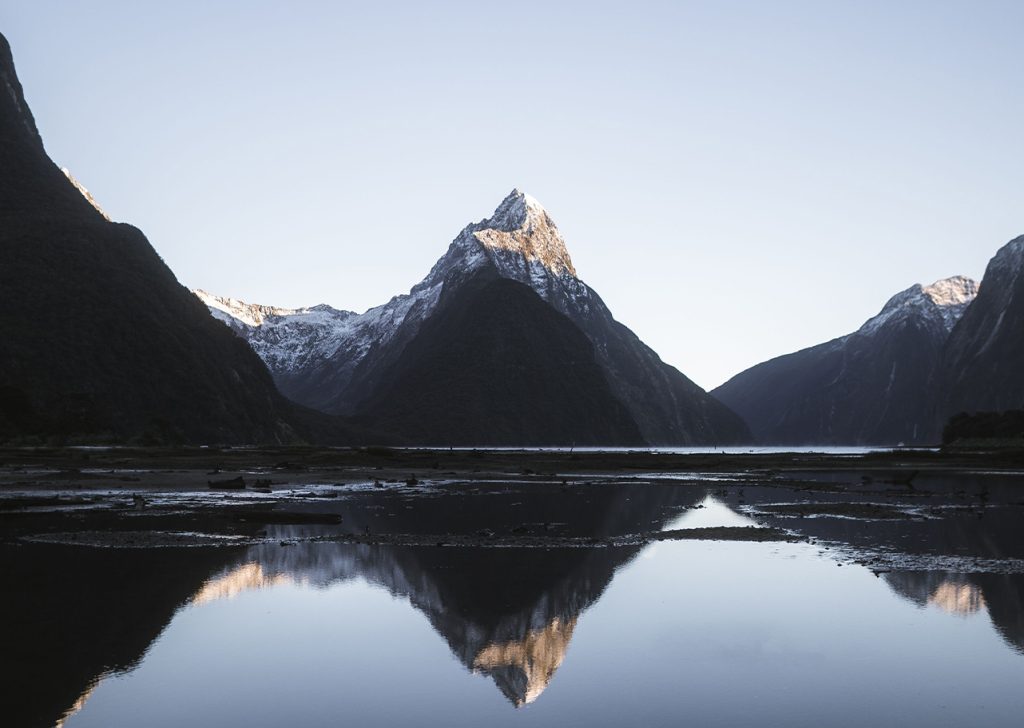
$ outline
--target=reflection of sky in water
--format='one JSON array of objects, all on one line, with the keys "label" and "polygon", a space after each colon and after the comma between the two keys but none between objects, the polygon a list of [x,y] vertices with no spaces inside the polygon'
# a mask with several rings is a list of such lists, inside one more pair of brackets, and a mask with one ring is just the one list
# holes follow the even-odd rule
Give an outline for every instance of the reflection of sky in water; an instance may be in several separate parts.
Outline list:
[{"label": "reflection of sky in water", "polygon": [[[1019,725],[1024,660],[993,629],[980,596],[967,584],[937,576],[920,587],[925,606],[895,593],[886,580],[856,566],[840,566],[807,544],[662,542],[619,570],[604,592],[572,625],[561,624],[533,644],[494,644],[479,653],[492,666],[522,659],[521,651],[538,650],[540,667],[557,668],[541,697],[521,710],[513,710],[491,680],[468,671],[420,610],[359,578],[317,587],[297,583],[247,562],[231,573],[237,582],[209,582],[193,603],[178,614],[135,671],[103,680],[68,727],[215,725],[219,726],[416,725],[471,726],[533,725],[858,726]],[[748,524],[715,499],[707,499],[704,508],[685,512],[671,528]]]},{"label": "reflection of sky in water", "polygon": [[736,527],[757,526],[758,522],[731,509],[721,501],[713,496],[709,495],[694,507],[685,511],[666,526],[665,530],[706,528],[719,527]]}]

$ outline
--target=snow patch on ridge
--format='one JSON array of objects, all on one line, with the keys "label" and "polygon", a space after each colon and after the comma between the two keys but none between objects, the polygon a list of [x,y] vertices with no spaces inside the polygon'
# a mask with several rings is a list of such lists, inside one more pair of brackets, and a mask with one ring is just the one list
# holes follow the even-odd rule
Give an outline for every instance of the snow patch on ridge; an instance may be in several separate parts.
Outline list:
[{"label": "snow patch on ridge", "polygon": [[351,328],[350,322],[356,316],[353,312],[338,310],[324,304],[306,308],[294,309],[246,303],[237,299],[217,296],[198,289],[192,291],[208,308],[213,316],[226,324],[240,336],[246,339],[272,371],[287,371],[328,351],[334,351],[347,339]]},{"label": "snow patch on ridge", "polygon": [[934,283],[928,286],[917,284],[893,296],[885,305],[880,313],[866,322],[855,335],[873,335],[885,327],[914,318],[942,327],[947,335],[959,320],[968,306],[978,294],[978,283],[964,276],[954,276]]},{"label": "snow patch on ridge", "polygon": [[956,276],[938,281],[922,288],[922,293],[934,303],[943,318],[947,331],[951,331],[953,327],[962,316],[969,304],[976,298],[980,285],[972,279],[962,276]]},{"label": "snow patch on ridge", "polygon": [[211,311],[220,320],[234,319],[248,326],[260,326],[268,316],[280,316],[296,314],[301,310],[255,304],[250,304],[234,298],[217,296],[200,289],[196,289],[192,291]]}]

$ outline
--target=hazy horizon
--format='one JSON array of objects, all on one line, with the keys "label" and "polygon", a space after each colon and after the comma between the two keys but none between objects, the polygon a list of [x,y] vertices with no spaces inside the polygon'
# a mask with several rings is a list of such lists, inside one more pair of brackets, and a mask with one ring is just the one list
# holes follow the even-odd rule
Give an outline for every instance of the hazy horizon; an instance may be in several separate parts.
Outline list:
[{"label": "hazy horizon", "polygon": [[517,13],[456,2],[433,8],[402,4],[354,8],[317,3],[248,3],[244,13],[192,2],[152,8],[111,1],[69,7],[45,0],[12,3],[0,15],[25,92],[51,158],[70,169],[114,218],[140,227],[184,285],[252,302],[294,307],[323,303],[359,312],[406,291],[423,277],[463,226],[486,217],[514,186],[540,199],[560,227],[580,276],[604,298],[614,315],[680,371],[709,390],[750,365],[854,331],[900,289],[958,274],[979,278],[994,251],[1024,230],[1020,220],[1022,75],[1017,38],[1024,7],[1014,3],[877,3],[850,8],[809,3],[643,3],[626,10],[607,4],[516,5]]}]

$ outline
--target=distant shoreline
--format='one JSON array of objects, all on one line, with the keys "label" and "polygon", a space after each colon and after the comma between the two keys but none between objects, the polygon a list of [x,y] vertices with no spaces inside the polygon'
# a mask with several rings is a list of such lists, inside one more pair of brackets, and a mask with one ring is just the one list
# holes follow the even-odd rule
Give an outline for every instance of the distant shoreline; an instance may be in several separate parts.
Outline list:
[{"label": "distant shoreline", "polygon": [[854,482],[858,477],[906,480],[916,472],[985,472],[1024,473],[1024,449],[910,448],[828,453],[762,448],[746,453],[723,451],[680,452],[645,449],[601,450],[586,448],[501,449],[354,448],[294,447],[208,448],[77,447],[0,448],[0,498],[21,492],[108,491],[130,492],[163,491],[207,491],[211,481],[242,477],[248,490],[255,484],[273,489],[309,485],[347,485],[409,480],[477,482],[500,481],[512,478],[526,482],[573,482],[601,478],[671,479],[681,481],[727,480],[768,484],[807,472],[848,472]]}]

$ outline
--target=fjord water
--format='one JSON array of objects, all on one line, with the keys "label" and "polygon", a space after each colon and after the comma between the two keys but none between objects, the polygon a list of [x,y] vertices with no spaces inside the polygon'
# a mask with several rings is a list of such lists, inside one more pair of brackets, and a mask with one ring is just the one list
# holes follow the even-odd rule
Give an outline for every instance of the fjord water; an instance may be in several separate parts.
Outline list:
[{"label": "fjord water", "polygon": [[[510,545],[396,546],[303,541],[318,527],[277,526],[263,544],[218,551],[216,557],[191,556],[185,567],[195,583],[158,637],[85,690],[64,720],[67,727],[150,726],[410,725],[709,726],[1018,725],[1024,702],[1024,577],[1019,573],[873,570],[855,563],[841,536],[826,542],[664,541],[645,546],[545,548]],[[757,500],[756,490],[729,494],[664,486],[646,488],[601,486],[604,505],[600,523],[591,517],[589,528],[606,535],[643,527],[679,529],[754,523],[736,500]],[[417,512],[405,508],[416,499],[378,497],[332,504],[353,519],[393,516],[409,531],[421,510],[453,532],[467,512],[478,518],[476,499],[494,499],[486,508],[507,512],[531,507],[530,492],[506,488],[494,493],[420,498]],[[943,533],[965,558],[987,556],[993,528],[1014,530],[994,508],[972,512]],[[879,530],[875,545],[882,550],[926,554],[941,524],[908,537]],[[161,581],[147,572],[142,553],[123,573]],[[997,555],[1020,557],[1018,536]],[[855,531],[872,532],[871,522],[844,519]],[[550,520],[543,528],[571,532],[575,526]],[[807,523],[827,531],[830,518],[807,518]]]}]

